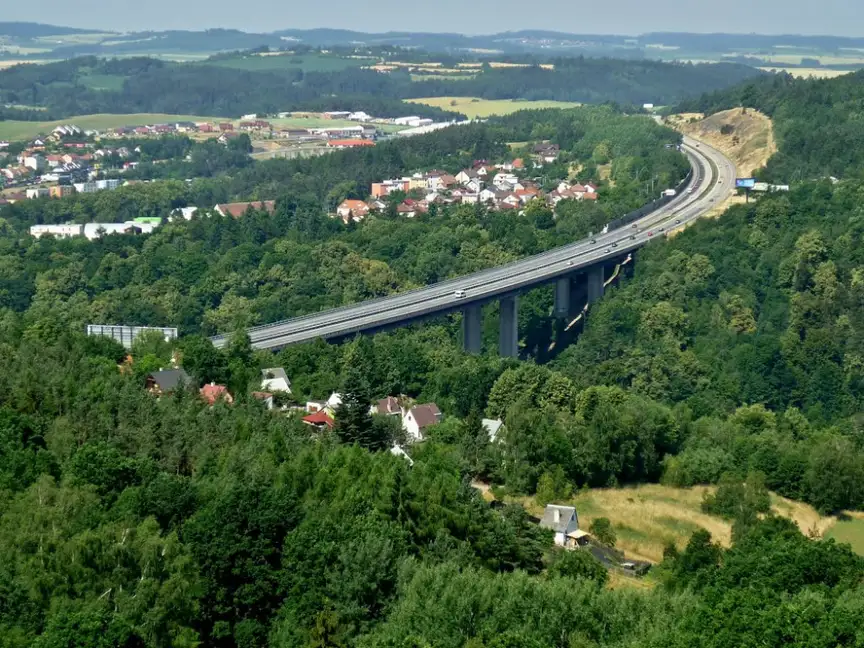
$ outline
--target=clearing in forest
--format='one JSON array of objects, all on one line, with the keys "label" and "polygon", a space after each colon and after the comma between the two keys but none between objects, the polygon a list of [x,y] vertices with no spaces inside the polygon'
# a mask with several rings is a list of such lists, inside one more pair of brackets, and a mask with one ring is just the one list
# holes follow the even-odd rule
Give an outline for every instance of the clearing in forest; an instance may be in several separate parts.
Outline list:
[{"label": "clearing in forest", "polygon": [[[681,549],[685,547],[693,532],[701,528],[709,531],[715,541],[729,547],[731,541],[731,522],[702,512],[701,505],[705,493],[715,491],[714,487],[699,486],[685,489],[668,487],[656,483],[636,486],[610,489],[588,489],[580,491],[571,499],[554,503],[576,506],[580,527],[587,530],[595,519],[605,517],[610,520],[617,535],[616,547],[626,553],[627,557],[658,563],[663,560],[663,549],[669,542]],[[849,542],[858,553],[864,554],[864,515],[842,522],[833,517],[823,517],[809,505],[771,494],[773,513],[792,519],[804,534],[835,538],[841,542]],[[543,508],[532,498],[512,498],[525,506],[533,516],[542,517]],[[493,498],[489,491],[484,497]]]},{"label": "clearing in forest", "polygon": [[824,537],[834,539],[838,542],[849,543],[854,551],[860,555],[864,555],[864,513],[858,512],[846,513],[824,532]]}]

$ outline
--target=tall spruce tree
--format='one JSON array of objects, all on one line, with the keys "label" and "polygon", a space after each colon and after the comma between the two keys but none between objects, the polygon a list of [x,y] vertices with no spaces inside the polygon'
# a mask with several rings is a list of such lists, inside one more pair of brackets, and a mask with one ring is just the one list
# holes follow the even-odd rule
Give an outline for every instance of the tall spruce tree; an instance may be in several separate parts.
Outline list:
[{"label": "tall spruce tree", "polygon": [[368,365],[364,354],[355,352],[360,345],[355,342],[355,348],[347,353],[344,381],[341,396],[342,401],[335,411],[335,433],[341,442],[349,444],[356,443],[369,450],[374,451],[383,449],[387,446],[389,439],[385,428],[375,424],[370,410],[371,396],[368,379]]}]

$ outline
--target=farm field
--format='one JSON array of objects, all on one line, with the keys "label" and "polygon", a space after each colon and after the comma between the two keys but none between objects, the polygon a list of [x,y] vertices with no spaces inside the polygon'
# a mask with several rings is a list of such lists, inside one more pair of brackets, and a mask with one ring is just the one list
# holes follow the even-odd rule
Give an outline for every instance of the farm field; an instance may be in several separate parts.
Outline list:
[{"label": "farm field", "polygon": [[2,59],[0,62],[0,69],[4,69],[10,67],[21,64],[36,64],[56,62],[55,60],[31,59]]},{"label": "farm field", "polygon": [[119,75],[101,74],[90,74],[80,77],[80,82],[90,88],[96,90],[117,91],[121,91],[125,82],[127,77]]},{"label": "farm field", "polygon": [[802,54],[791,54],[771,55],[759,57],[769,62],[780,65],[786,64],[801,65],[804,59],[818,59],[823,66],[851,66],[860,65],[864,66],[864,57],[858,56],[845,56],[823,55],[818,53],[810,54]]},{"label": "farm field", "polygon": [[206,64],[221,67],[253,71],[275,71],[289,69],[299,69],[305,72],[333,72],[367,64],[374,59],[352,58],[314,54],[293,55],[293,54],[275,53],[271,54],[251,54],[210,61],[205,61]]},{"label": "farm field", "polygon": [[483,118],[495,115],[501,116],[522,110],[553,108],[570,108],[577,107],[581,104],[570,102],[548,101],[496,100],[488,100],[470,97],[435,97],[431,98],[418,98],[404,100],[410,103],[418,103],[462,113],[471,118]]},{"label": "farm field", "polygon": [[31,139],[39,135],[48,133],[57,126],[64,124],[74,124],[83,129],[93,129],[100,130],[124,126],[132,126],[183,121],[215,121],[220,118],[196,116],[147,113],[138,114],[102,114],[77,116],[55,121],[0,121],[0,139],[13,140]]},{"label": "farm field", "polygon": [[760,70],[771,72],[786,72],[796,77],[805,78],[834,78],[851,73],[851,70],[838,70],[827,68],[817,68],[761,67]]}]

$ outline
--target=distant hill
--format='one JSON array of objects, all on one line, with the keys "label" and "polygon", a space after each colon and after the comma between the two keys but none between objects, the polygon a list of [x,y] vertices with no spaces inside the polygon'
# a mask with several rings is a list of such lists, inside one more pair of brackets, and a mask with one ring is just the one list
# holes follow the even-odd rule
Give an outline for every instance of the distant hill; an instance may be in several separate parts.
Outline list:
[{"label": "distant hill", "polygon": [[[0,39],[19,45],[51,50],[31,55],[35,58],[52,59],[91,55],[103,56],[206,54],[262,48],[287,49],[298,44],[313,48],[332,47],[400,47],[409,50],[421,50],[435,55],[508,56],[527,55],[539,60],[565,56],[608,57],[624,59],[681,60],[734,60],[756,66],[786,65],[806,67],[827,65],[845,69],[855,69],[864,63],[864,38],[824,36],[738,34],[699,34],[679,32],[656,32],[633,36],[609,34],[583,34],[544,30],[520,30],[478,35],[408,31],[368,32],[331,28],[303,29],[282,29],[267,33],[254,33],[231,29],[142,31],[107,35],[101,40],[96,29],[79,29],[32,23],[0,22]],[[96,38],[75,39],[53,46],[42,39],[47,36],[61,36],[96,32]]]},{"label": "distant hill", "polygon": [[86,33],[96,33],[103,32],[103,30],[93,29],[82,29],[27,22],[0,22],[0,36],[6,36],[16,39],[29,39],[57,35],[68,35]]}]

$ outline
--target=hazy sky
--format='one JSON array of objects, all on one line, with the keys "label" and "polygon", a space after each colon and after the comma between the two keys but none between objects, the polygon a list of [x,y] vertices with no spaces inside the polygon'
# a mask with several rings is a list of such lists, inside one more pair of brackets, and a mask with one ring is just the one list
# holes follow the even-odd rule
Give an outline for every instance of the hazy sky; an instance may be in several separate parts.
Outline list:
[{"label": "hazy sky", "polygon": [[288,28],[336,27],[366,31],[405,30],[475,34],[524,29],[544,29],[582,33],[638,34],[651,31],[732,32],[776,34],[790,33],[864,36],[864,8],[861,0],[822,0],[815,3],[803,0],[724,0],[709,3],[704,0],[612,0],[608,2],[584,2],[577,0],[474,0],[433,0],[429,1],[381,0],[328,0],[324,2],[289,0],[259,0],[248,3],[218,0],[45,0],[38,2],[1,1],[0,21],[34,21],[67,26],[132,31],[151,29],[201,29],[211,27],[227,27],[253,31],[271,31]]}]

